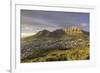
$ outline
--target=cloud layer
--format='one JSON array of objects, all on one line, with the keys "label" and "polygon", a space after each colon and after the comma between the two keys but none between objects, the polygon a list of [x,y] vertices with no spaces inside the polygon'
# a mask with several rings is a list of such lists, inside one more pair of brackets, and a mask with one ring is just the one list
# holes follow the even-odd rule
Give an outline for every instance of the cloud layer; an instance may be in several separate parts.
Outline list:
[{"label": "cloud layer", "polygon": [[44,29],[47,29],[51,31],[56,29],[65,27],[71,25],[81,25],[83,30],[88,31],[89,31],[89,13],[80,13],[76,12],[78,13],[74,12],[62,12],[58,11],[60,12],[56,11],[58,12],[54,11],[46,11],[32,10],[21,10],[21,31],[25,33],[26,32],[37,32]]}]

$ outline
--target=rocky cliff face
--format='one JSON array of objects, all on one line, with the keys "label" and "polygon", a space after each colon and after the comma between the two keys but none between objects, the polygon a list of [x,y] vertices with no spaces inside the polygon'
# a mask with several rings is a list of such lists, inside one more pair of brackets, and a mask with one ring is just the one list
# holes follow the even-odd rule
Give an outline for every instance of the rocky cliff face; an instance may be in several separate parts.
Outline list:
[{"label": "rocky cliff face", "polygon": [[73,27],[69,27],[62,29],[67,33],[72,34],[76,33],[74,34],[78,33],[82,33],[81,29],[79,28],[81,27],[75,26],[71,26]]},{"label": "rocky cliff face", "polygon": [[[44,30],[39,32],[35,35],[30,37],[25,38],[22,40],[21,41],[21,59],[32,58],[40,57],[44,56],[48,53],[48,49],[50,52],[51,50],[60,49],[64,50],[65,49],[76,48],[80,47],[79,48],[89,47],[89,35],[88,35],[83,32],[78,28],[74,27],[71,28],[61,29],[54,30],[56,31],[51,32],[47,30]],[[69,34],[71,33],[76,33],[74,34]]]}]

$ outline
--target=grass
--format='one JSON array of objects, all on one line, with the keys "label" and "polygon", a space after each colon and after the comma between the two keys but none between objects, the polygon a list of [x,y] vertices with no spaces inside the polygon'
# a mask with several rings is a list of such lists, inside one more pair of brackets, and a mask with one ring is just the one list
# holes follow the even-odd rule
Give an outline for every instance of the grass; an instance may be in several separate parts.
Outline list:
[{"label": "grass", "polygon": [[[51,38],[51,36],[44,36],[43,33],[44,35],[44,31],[42,31],[42,35],[43,36],[39,36],[39,34],[21,39],[21,62],[24,63],[38,62],[42,62],[57,61],[64,61],[79,60],[89,60],[90,56],[89,43],[89,34],[85,32],[79,33],[75,34],[77,33],[70,33],[72,34],[68,33],[64,34],[59,34],[60,37],[54,38],[56,37],[55,33]],[[45,35],[50,34],[48,35],[52,35],[51,33],[47,32]],[[55,31],[57,32],[59,31]],[[54,32],[52,32],[54,33],[56,32]]]},{"label": "grass", "polygon": [[85,47],[87,48],[73,48],[66,50],[56,50],[48,53],[46,56],[42,57],[33,58],[24,60],[23,62],[29,62],[27,63],[34,62],[43,62],[56,61],[65,61],[78,60],[88,60],[89,58],[89,48]]}]

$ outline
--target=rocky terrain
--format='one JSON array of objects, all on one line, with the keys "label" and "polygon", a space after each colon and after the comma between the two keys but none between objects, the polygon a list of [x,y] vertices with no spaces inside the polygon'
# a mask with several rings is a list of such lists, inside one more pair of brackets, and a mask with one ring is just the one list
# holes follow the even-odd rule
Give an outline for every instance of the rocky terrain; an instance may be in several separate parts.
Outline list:
[{"label": "rocky terrain", "polygon": [[89,59],[89,32],[87,32],[80,30],[77,31],[76,29],[74,30],[71,29],[70,32],[66,33],[68,32],[63,29],[58,29],[56,30],[51,32],[47,30],[44,30],[40,31],[36,34],[35,35],[24,38],[21,39],[21,61],[22,63],[27,62],[39,62],[52,61],[56,61],[71,60],[85,60]]}]

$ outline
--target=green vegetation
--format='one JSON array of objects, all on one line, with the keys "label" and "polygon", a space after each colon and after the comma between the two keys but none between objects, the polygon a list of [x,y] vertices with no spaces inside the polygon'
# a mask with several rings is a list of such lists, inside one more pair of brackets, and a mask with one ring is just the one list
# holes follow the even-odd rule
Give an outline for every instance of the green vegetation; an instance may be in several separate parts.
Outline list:
[{"label": "green vegetation", "polygon": [[89,51],[90,50],[89,47],[90,46],[89,43],[89,33],[84,31],[85,32],[81,31],[77,31],[82,33],[76,33],[76,32],[72,34],[72,31],[71,33],[67,33],[63,30],[61,29],[57,29],[59,30],[56,30],[52,32],[50,32],[46,30],[41,31],[36,34],[36,35],[28,37],[21,39],[21,62],[24,63],[39,62],[57,61],[64,61],[79,60],[89,60],[90,56]]},{"label": "green vegetation", "polygon": [[[64,61],[77,60],[88,60],[89,58],[89,48],[72,48],[74,49],[62,50],[58,50],[52,51],[48,53],[46,53],[48,54],[42,57],[34,58],[26,59],[22,62],[40,62],[53,61]],[[38,54],[43,54],[41,52]]]}]

